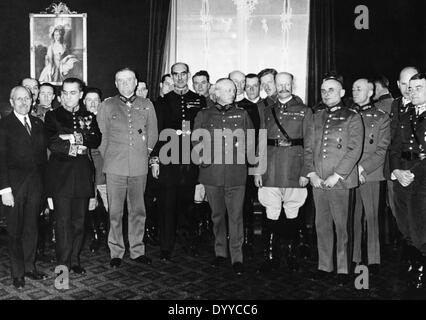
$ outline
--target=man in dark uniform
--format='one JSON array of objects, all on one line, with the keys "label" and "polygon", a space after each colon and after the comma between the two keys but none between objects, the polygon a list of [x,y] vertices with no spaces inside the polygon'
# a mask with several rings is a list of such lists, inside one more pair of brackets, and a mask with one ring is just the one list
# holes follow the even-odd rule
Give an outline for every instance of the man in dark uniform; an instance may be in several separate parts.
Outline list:
[{"label": "man in dark uniform", "polygon": [[380,181],[384,181],[383,168],[387,149],[390,142],[390,120],[388,114],[374,106],[371,102],[371,98],[374,92],[374,84],[366,79],[358,79],[352,86],[353,99],[360,114],[363,120],[365,130],[362,156],[358,165],[358,169],[360,186],[356,190],[356,201],[354,215],[354,244],[353,261],[359,265],[361,262],[361,243],[363,230],[362,219],[363,207],[365,214],[365,219],[367,226],[367,247],[368,265],[370,273],[377,273],[380,262],[379,219],[379,207]]},{"label": "man in dark uniform", "polygon": [[[193,92],[188,89],[189,69],[187,64],[178,62],[174,64],[171,69],[175,90],[165,95],[157,107],[160,138],[151,155],[152,173],[154,178],[159,178],[160,187],[159,202],[160,259],[164,261],[170,260],[171,254],[175,243],[177,223],[184,249],[192,255],[197,255],[196,238],[196,223],[194,205],[194,199],[195,187],[198,182],[198,166],[190,162],[190,145],[186,145],[190,138],[194,119],[199,110],[206,106],[205,98]],[[167,159],[162,159],[161,149],[166,143],[165,138],[161,136],[161,132],[167,128],[169,132],[173,131],[176,136],[172,137],[178,139],[178,158],[167,164]]]},{"label": "man in dark uniform", "polygon": [[[256,195],[256,190],[253,179],[253,176],[249,175],[247,178],[245,191],[243,215],[244,231],[244,236],[243,249],[246,257],[251,257],[253,249],[253,239],[254,235],[253,224],[254,207],[253,203]],[[260,127],[260,116],[258,106],[246,98],[244,94],[245,93],[246,77],[242,72],[236,70],[229,74],[229,79],[233,81],[237,88],[235,102],[240,107],[244,108],[248,113],[255,129],[256,139],[256,146],[258,139],[258,135]]]},{"label": "man in dark uniform", "polygon": [[391,111],[391,144],[389,150],[389,175],[391,180],[393,180],[394,202],[395,208],[394,213],[398,228],[401,233],[403,238],[402,245],[402,254],[401,256],[403,271],[412,270],[417,254],[417,250],[412,246],[412,242],[410,238],[408,216],[407,216],[409,200],[411,196],[412,187],[407,184],[411,177],[411,173],[409,170],[415,160],[413,157],[418,151],[419,146],[414,136],[410,120],[412,107],[409,89],[409,81],[411,77],[418,73],[417,67],[406,67],[401,70],[397,84],[402,95],[393,101]]},{"label": "man in dark uniform", "polygon": [[[254,149],[255,139],[246,138],[248,130],[254,128],[248,113],[234,102],[236,90],[235,84],[230,79],[219,79],[216,83],[215,92],[217,99],[216,105],[201,110],[195,119],[194,130],[203,129],[208,131],[210,141],[205,141],[203,136],[202,147],[203,154],[200,159],[200,181],[205,187],[207,195],[212,211],[212,218],[214,226],[215,244],[215,258],[211,264],[216,267],[221,266],[228,256],[228,247],[227,234],[229,234],[229,249],[234,272],[238,275],[243,274],[243,253],[242,249],[243,239],[243,205],[247,173],[246,158],[248,153]],[[207,154],[207,148],[214,155],[211,159]],[[227,232],[226,213],[228,214],[228,224],[229,232]]]},{"label": "man in dark uniform", "polygon": [[385,76],[381,75],[373,79],[375,90],[373,99],[377,108],[389,114],[391,113],[391,109],[392,103],[394,99],[389,91],[389,81]]},{"label": "man in dark uniform", "polygon": [[68,78],[63,81],[61,93],[61,107],[47,113],[45,117],[45,130],[51,155],[48,163],[46,179],[46,193],[48,197],[52,197],[56,221],[56,246],[57,264],[66,266],[78,274],[84,274],[85,270],[80,264],[79,256],[83,244],[85,215],[88,209],[89,199],[94,197],[94,180],[93,164],[88,155],[88,148],[97,148],[101,142],[101,134],[97,125],[96,116],[88,111],[79,103],[83,95],[83,82],[76,78]]},{"label": "man in dark uniform", "polygon": [[319,259],[318,270],[314,278],[323,278],[327,276],[334,270],[333,261],[333,247],[334,240],[333,223],[335,224],[336,234],[336,248],[338,284],[343,285],[349,282],[348,253],[348,237],[347,226],[349,203],[349,193],[350,189],[358,186],[358,174],[356,165],[361,156],[364,136],[364,130],[361,116],[351,109],[343,107],[342,98],[345,92],[342,83],[335,78],[329,78],[324,80],[321,86],[321,93],[322,99],[327,108],[316,112],[314,116],[314,129],[311,135],[304,137],[306,161],[309,161],[308,174],[312,185],[316,211],[315,223],[316,227]]},{"label": "man in dark uniform", "polygon": [[287,263],[289,270],[294,271],[298,269],[298,265],[295,253],[295,244],[298,229],[296,220],[300,208],[305,202],[307,195],[306,186],[309,182],[303,155],[303,140],[306,135],[310,135],[313,128],[312,111],[292,95],[293,78],[291,74],[283,72],[276,75],[276,86],[278,94],[277,102],[265,108],[265,128],[267,132],[267,170],[265,174],[255,176],[255,184],[259,189],[258,193],[259,201],[266,209],[266,223],[263,231],[265,260],[259,271],[268,272],[279,267],[280,257],[280,244],[279,239],[282,232],[279,220],[282,206],[287,219],[286,238],[288,239],[287,246]]},{"label": "man in dark uniform", "polygon": [[11,263],[11,273],[14,286],[19,289],[23,288],[25,284],[24,276],[34,280],[47,279],[46,275],[36,270],[35,263],[36,249],[38,232],[37,217],[40,212],[43,189],[43,176],[47,158],[45,140],[42,121],[29,115],[32,100],[30,91],[20,85],[12,89],[10,96],[10,102],[13,109],[12,113],[0,120],[0,194],[6,213],[9,251]]},{"label": "man in dark uniform", "polygon": [[417,289],[426,289],[426,159],[426,123],[425,119],[426,113],[426,73],[419,73],[410,78],[409,87],[411,102],[414,107],[409,111],[411,119],[411,125],[414,134],[414,138],[419,145],[417,149],[411,152],[411,165],[408,170],[412,174],[407,181],[408,186],[405,186],[405,181],[402,181],[402,187],[411,187],[411,198],[409,198],[408,212],[407,212],[409,236],[413,252],[415,250],[416,260],[412,267],[411,277],[409,277],[409,285]]}]

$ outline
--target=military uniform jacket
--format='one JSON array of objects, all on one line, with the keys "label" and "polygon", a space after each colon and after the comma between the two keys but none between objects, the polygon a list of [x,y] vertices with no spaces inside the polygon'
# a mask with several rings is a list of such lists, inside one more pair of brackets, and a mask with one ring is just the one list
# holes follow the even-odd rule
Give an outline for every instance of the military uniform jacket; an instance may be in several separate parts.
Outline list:
[{"label": "military uniform jacket", "polygon": [[[188,186],[198,184],[198,164],[193,164],[190,160],[190,152],[183,154],[182,137],[189,138],[189,148],[191,149],[190,137],[193,129],[195,118],[200,109],[206,107],[206,101],[204,97],[188,90],[186,93],[181,95],[173,91],[165,95],[157,105],[158,126],[160,134],[165,129],[170,129],[174,131],[179,139],[179,159],[175,163],[163,164],[160,156],[160,168],[159,180],[160,184],[169,185],[184,185]],[[168,142],[159,140],[155,146],[151,155],[159,157],[161,148]],[[182,161],[184,156],[190,161]]]},{"label": "military uniform jacket", "polygon": [[134,101],[125,103],[118,95],[105,100],[100,107],[97,118],[102,135],[102,142],[99,149],[104,160],[103,169],[103,173],[134,177],[147,174],[148,170],[148,162],[149,150],[152,150],[158,138],[157,120],[155,111],[153,105],[149,99],[139,97],[129,98]]},{"label": "military uniform jacket", "polygon": [[[412,125],[415,137],[416,142],[418,142],[419,146],[419,152],[423,154],[424,158],[426,151],[426,111],[425,111],[418,115],[415,114],[415,111],[413,111],[412,121],[413,121]],[[418,159],[414,160],[415,164],[411,169],[415,176],[420,179],[425,179],[424,173],[426,169],[426,161],[423,157],[422,160]]]},{"label": "military uniform jacket", "polygon": [[388,146],[390,142],[390,119],[387,113],[370,104],[361,108],[360,113],[362,117],[365,131],[364,136],[364,144],[362,156],[359,164],[364,170],[367,175],[366,180],[367,182],[374,181],[381,181],[385,179],[383,170]]},{"label": "military uniform jacket", "polygon": [[382,96],[375,102],[375,106],[378,107],[376,108],[383,111],[389,115],[391,114],[392,110],[392,104],[394,100],[391,94],[386,94]]},{"label": "military uniform jacket", "polygon": [[[278,187],[282,188],[287,187],[296,188],[300,188],[299,182],[299,178],[308,174],[304,159],[304,146],[300,145],[285,147],[267,145],[267,167],[266,172],[262,177],[263,186],[270,187]],[[313,134],[313,117],[311,109],[307,107],[297,99],[293,98],[283,105],[279,101],[266,107],[264,113],[265,128],[267,131],[267,139],[283,139],[284,136],[277,125],[272,114],[272,109],[274,109],[278,120],[291,139],[304,139],[305,136]]]},{"label": "military uniform jacket", "polygon": [[405,170],[411,169],[412,161],[404,158],[402,153],[420,153],[420,147],[416,140],[414,134],[414,129],[412,124],[415,116],[415,108],[410,102],[405,109],[400,98],[399,98],[394,101],[394,111],[391,123],[391,136],[390,159],[390,172],[396,169]]},{"label": "military uniform jacket", "polygon": [[341,103],[331,108],[317,111],[313,116],[314,120],[314,129],[311,135],[305,137],[305,157],[308,162],[308,172],[316,172],[321,179],[326,179],[331,175],[335,173],[339,174],[344,179],[339,179],[333,189],[347,189],[357,187],[359,182],[357,164],[362,154],[362,150],[364,138],[364,129],[361,117],[357,112],[349,108],[345,107]]},{"label": "military uniform jacket", "polygon": [[[94,174],[93,163],[87,154],[75,154],[72,149],[77,145],[82,145],[88,148],[97,148],[101,141],[101,134],[99,130],[95,115],[86,110],[81,104],[79,110],[75,112],[70,112],[63,108],[62,106],[52,111],[47,112],[45,118],[45,131],[51,153],[48,163],[46,178],[46,192],[47,196],[52,196],[72,198],[86,198],[94,196]],[[72,144],[67,140],[63,140],[58,136],[62,134],[79,134],[82,140]]]},{"label": "military uniform jacket", "polygon": [[[203,162],[200,167],[199,182],[206,185],[213,186],[222,186],[226,187],[241,186],[245,185],[247,177],[247,165],[245,160],[247,159],[247,152],[254,154],[255,142],[253,139],[245,139],[248,129],[254,129],[254,126],[246,110],[236,104],[224,106],[216,105],[202,109],[195,118],[194,129],[203,129],[209,131],[210,143],[206,140],[201,140],[204,147],[202,154]],[[215,129],[224,130],[228,129],[235,133],[233,137],[227,137],[227,132],[224,133],[224,137],[215,135]],[[225,161],[231,151],[232,153],[232,162],[229,163]],[[237,138],[237,132],[238,128],[242,134],[242,139]],[[205,149],[210,147],[211,152],[210,156]],[[196,141],[194,145],[199,144]],[[232,142],[232,146],[228,145]]]}]

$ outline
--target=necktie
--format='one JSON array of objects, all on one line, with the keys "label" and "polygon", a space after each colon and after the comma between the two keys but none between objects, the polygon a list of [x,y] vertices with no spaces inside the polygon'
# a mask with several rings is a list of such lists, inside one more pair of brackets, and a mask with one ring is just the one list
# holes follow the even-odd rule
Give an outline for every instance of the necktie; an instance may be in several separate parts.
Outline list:
[{"label": "necktie", "polygon": [[24,125],[29,135],[31,136],[31,129],[27,121],[27,117],[24,117]]}]

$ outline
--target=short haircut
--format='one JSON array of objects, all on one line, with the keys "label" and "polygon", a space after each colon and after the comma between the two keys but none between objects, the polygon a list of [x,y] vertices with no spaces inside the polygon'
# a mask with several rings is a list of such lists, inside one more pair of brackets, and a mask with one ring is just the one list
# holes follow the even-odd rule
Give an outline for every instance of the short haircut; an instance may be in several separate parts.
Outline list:
[{"label": "short haircut", "polygon": [[189,68],[188,64],[181,62],[178,62],[174,63],[171,67],[171,74],[173,74],[173,71],[174,67],[180,64],[185,66],[186,70],[186,72],[189,72]]},{"label": "short haircut", "polygon": [[344,84],[344,81],[343,76],[342,76],[335,71],[332,71],[325,73],[322,79],[322,82],[329,80],[334,80],[338,82],[342,85],[343,88]]},{"label": "short haircut", "polygon": [[425,79],[426,81],[426,73],[422,72],[416,74],[410,78],[410,82],[412,80],[420,80]]},{"label": "short haircut", "polygon": [[388,89],[389,87],[389,82],[388,78],[383,75],[380,75],[375,77],[374,76],[373,81],[374,83],[378,83],[384,88]]},{"label": "short haircut", "polygon": [[50,83],[47,82],[45,83],[40,84],[39,88],[41,89],[41,87],[48,87],[52,88],[54,96],[55,94],[56,96],[56,90],[55,86],[54,86]]},{"label": "short haircut", "polygon": [[161,83],[164,83],[167,77],[170,77],[171,79],[171,74],[164,74],[161,78]]},{"label": "short haircut", "polygon": [[192,79],[193,81],[195,77],[200,76],[205,76],[207,80],[207,82],[210,82],[210,78],[209,73],[205,70],[201,70],[197,72],[193,75]]},{"label": "short haircut", "polygon": [[258,76],[259,80],[263,77],[267,75],[272,74],[272,75],[275,79],[276,74],[278,73],[276,69],[271,68],[267,68],[262,70],[258,73]]},{"label": "short haircut", "polygon": [[279,72],[281,73],[277,73],[274,78],[275,81],[277,79],[275,78],[279,75],[286,75],[290,76],[292,82],[293,80],[294,82],[294,78],[293,74],[292,74],[288,72]]},{"label": "short haircut", "polygon": [[79,91],[83,91],[85,86],[83,81],[79,79],[74,77],[69,77],[71,78],[66,78],[63,82],[61,87],[61,91],[63,90],[65,82],[66,83],[77,83],[78,85]]},{"label": "short haircut", "polygon": [[135,78],[137,79],[136,72],[134,70],[127,67],[123,68],[119,70],[115,73],[115,79],[116,79],[118,74],[122,72],[126,72],[127,71],[133,73]]},{"label": "short haircut", "polygon": [[16,91],[21,88],[26,90],[28,93],[30,98],[32,98],[32,94],[29,89],[21,85],[19,85],[14,87],[13,87],[10,93],[10,99],[12,99],[15,94]]},{"label": "short haircut", "polygon": [[29,77],[28,77],[21,79],[20,83],[19,84],[19,85],[23,85],[24,80],[28,80],[27,79],[36,81],[38,86],[39,87],[40,87],[40,83],[37,79]]},{"label": "short haircut", "polygon": [[87,94],[92,93],[97,93],[99,97],[101,101],[102,99],[102,93],[100,89],[95,87],[87,87],[84,94],[83,98],[84,100],[87,95]]},{"label": "short haircut", "polygon": [[253,73],[248,73],[250,74],[247,74],[245,78],[248,79],[253,79],[255,78],[259,80],[260,81],[259,77],[257,77],[259,76]]},{"label": "short haircut", "polygon": [[236,88],[236,87],[234,82],[228,78],[221,78],[216,81],[216,85],[218,84],[226,81],[233,84],[235,88]]}]

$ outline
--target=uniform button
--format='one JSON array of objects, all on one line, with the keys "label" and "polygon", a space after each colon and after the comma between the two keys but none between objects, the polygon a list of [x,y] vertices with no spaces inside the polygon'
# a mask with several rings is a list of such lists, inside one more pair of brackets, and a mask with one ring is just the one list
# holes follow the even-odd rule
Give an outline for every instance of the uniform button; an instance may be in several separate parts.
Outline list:
[{"label": "uniform button", "polygon": [[75,129],[78,127],[74,126],[74,130]]},{"label": "uniform button", "polygon": [[324,160],[327,156],[325,155],[323,155]]},{"label": "uniform button", "polygon": [[327,130],[323,133],[328,134],[330,132]]},{"label": "uniform button", "polygon": [[325,148],[328,144],[326,143],[324,143]]},{"label": "uniform button", "polygon": [[409,146],[409,150],[412,150],[414,148],[410,147]]},{"label": "uniform button", "polygon": [[408,141],[411,143],[413,143],[413,140]]},{"label": "uniform button", "polygon": [[131,146],[133,146],[133,143],[128,144]]},{"label": "uniform button", "polygon": [[324,137],[324,140],[328,140],[328,137]]},{"label": "uniform button", "polygon": [[337,129],[340,131],[342,131],[342,128]]},{"label": "uniform button", "polygon": [[129,125],[129,128],[132,128],[132,125]]},{"label": "uniform button", "polygon": [[326,153],[328,151],[325,149],[323,149],[323,152]]},{"label": "uniform button", "polygon": [[329,125],[324,126],[328,129],[329,127]]},{"label": "uniform button", "polygon": [[133,131],[129,131],[129,134],[133,134]]},{"label": "uniform button", "polygon": [[221,120],[224,122],[225,122],[225,119]]},{"label": "uniform button", "polygon": [[328,119],[327,122],[330,122],[330,119]]}]

